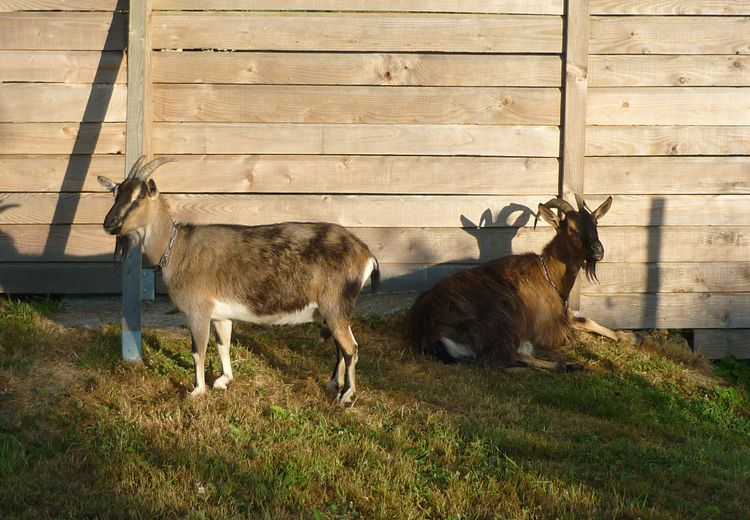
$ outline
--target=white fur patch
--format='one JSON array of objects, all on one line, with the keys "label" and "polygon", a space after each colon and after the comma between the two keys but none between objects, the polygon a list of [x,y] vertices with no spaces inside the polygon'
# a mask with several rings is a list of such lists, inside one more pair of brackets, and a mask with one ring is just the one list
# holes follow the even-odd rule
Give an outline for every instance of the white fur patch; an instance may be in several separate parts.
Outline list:
[{"label": "white fur patch", "polygon": [[377,262],[375,258],[370,258],[363,271],[361,279],[361,289],[365,284],[375,268]]},{"label": "white fur patch", "polygon": [[446,337],[441,337],[440,339],[444,345],[448,354],[453,358],[459,360],[470,360],[475,358],[474,352],[467,346],[456,342]]},{"label": "white fur patch", "polygon": [[282,325],[306,323],[319,320],[318,304],[310,303],[301,309],[288,313],[284,313],[265,315],[259,315],[253,312],[245,305],[232,302],[214,301],[214,307],[212,311],[211,319],[217,320],[232,319],[257,324]]},{"label": "white fur patch", "polygon": [[519,346],[517,352],[520,354],[528,355],[529,356],[533,356],[534,354],[534,346],[531,342],[527,341],[523,341]]}]

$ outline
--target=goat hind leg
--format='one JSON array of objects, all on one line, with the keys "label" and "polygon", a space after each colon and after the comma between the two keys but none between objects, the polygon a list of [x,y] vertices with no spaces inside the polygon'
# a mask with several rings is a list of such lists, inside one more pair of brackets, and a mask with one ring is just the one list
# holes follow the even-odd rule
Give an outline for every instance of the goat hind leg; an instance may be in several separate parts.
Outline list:
[{"label": "goat hind leg", "polygon": [[205,375],[205,360],[210,328],[210,319],[202,315],[189,317],[188,324],[192,338],[192,356],[194,361],[195,371],[195,388],[189,393],[190,397],[194,398],[204,394],[206,392]]},{"label": "goat hind leg", "polygon": [[232,320],[213,320],[212,322],[216,335],[218,349],[222,367],[222,375],[213,382],[213,389],[226,390],[228,385],[232,382],[233,378],[230,355],[230,349],[232,326]]},{"label": "goat hind leg", "polygon": [[336,360],[331,378],[326,385],[326,392],[332,396],[338,396],[339,391],[341,390],[345,382],[345,360],[343,356],[341,347],[338,341],[334,340],[336,355]]},{"label": "goat hind leg", "polygon": [[[356,394],[355,371],[356,365],[358,358],[358,346],[347,320],[339,320],[330,328],[334,338],[340,347],[342,356],[344,363],[344,373],[345,375],[343,385],[338,395],[337,400],[342,405],[348,404],[353,402]],[[340,367],[340,360],[336,367]]]},{"label": "goat hind leg", "polygon": [[549,361],[536,358],[527,354],[518,353],[515,360],[524,367],[533,368],[547,371],[564,372],[568,372],[582,370],[583,366],[577,363],[557,362]]}]

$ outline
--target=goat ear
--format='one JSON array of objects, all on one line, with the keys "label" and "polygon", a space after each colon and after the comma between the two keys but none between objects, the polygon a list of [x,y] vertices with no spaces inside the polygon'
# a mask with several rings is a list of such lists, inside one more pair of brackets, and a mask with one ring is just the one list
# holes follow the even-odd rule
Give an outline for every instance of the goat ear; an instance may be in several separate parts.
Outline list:
[{"label": "goat ear", "polygon": [[111,192],[113,192],[117,186],[117,183],[106,177],[102,176],[98,176],[97,179],[100,185],[104,187],[106,189]]},{"label": "goat ear", "polygon": [[[552,210],[545,205],[541,203],[538,205],[538,209],[537,220],[541,215],[541,218],[551,225],[556,229],[560,227],[560,220],[553,210]],[[536,226],[536,219],[535,224]]]},{"label": "goat ear", "polygon": [[153,199],[157,196],[159,192],[155,182],[153,179],[149,179],[146,183],[146,189],[149,197]]},{"label": "goat ear", "polygon": [[592,212],[591,214],[595,221],[597,221],[603,217],[609,210],[613,201],[612,197],[609,195],[608,199]]}]

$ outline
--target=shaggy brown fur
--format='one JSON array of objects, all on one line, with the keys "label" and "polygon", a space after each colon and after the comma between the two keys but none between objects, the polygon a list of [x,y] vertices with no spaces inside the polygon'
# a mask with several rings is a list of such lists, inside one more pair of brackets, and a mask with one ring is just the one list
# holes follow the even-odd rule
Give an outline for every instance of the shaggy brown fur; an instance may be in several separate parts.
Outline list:
[{"label": "shaggy brown fur", "polygon": [[136,167],[122,184],[100,177],[100,183],[115,193],[115,202],[104,221],[105,231],[118,236],[138,235],[143,245],[143,254],[152,265],[160,265],[169,294],[176,307],[185,313],[192,336],[196,375],[195,397],[205,392],[204,363],[210,323],[214,326],[222,364],[222,376],[214,382],[214,388],[224,389],[233,378],[229,356],[232,319],[275,324],[317,321],[325,324],[337,345],[337,361],[328,388],[343,403],[352,401],[355,394],[355,369],[358,348],[349,325],[354,303],[368,275],[372,277],[372,289],[376,288],[379,273],[377,261],[364,243],[341,226],[327,223],[285,223],[260,226],[174,224],[166,201],[160,197],[156,184],[147,176],[165,160],[158,160],[143,166],[144,174]]},{"label": "shaggy brown fur", "polygon": [[[545,246],[541,255],[531,253],[503,257],[448,277],[420,295],[410,310],[407,321],[408,335],[413,345],[448,362],[462,361],[483,365],[506,367],[521,362],[518,350],[523,341],[546,347],[560,346],[570,338],[574,327],[592,330],[588,325],[595,323],[583,318],[573,320],[565,307],[578,272],[585,264],[587,274],[595,279],[595,263],[603,257],[604,250],[597,233],[596,222],[609,210],[611,197],[595,211],[589,212],[580,198],[578,212],[560,198],[539,205],[539,214],[557,230],[554,239]],[[565,215],[561,221],[550,208],[561,209]]]}]

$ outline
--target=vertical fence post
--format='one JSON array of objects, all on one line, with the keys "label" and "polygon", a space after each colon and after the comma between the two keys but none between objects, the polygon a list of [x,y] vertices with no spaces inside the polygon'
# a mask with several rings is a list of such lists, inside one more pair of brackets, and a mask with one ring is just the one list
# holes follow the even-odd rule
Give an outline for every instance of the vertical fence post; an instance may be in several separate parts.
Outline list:
[{"label": "vertical fence post", "polygon": [[[567,0],[564,19],[565,28],[564,33],[564,98],[562,112],[561,172],[559,187],[559,194],[572,202],[574,192],[583,195],[584,189],[585,146],[586,132],[586,111],[589,33],[589,0]],[[569,303],[571,310],[578,310],[580,306],[580,277],[570,294]]]},{"label": "vertical fence post", "polygon": [[[131,0],[129,7],[129,22],[127,56],[127,91],[125,176],[141,155],[150,155],[150,129],[152,120],[151,101],[151,61],[150,24],[151,4],[150,0]],[[123,263],[122,318],[122,357],[128,361],[140,361],[142,353],[141,333],[142,263],[140,243],[133,243]]]}]

